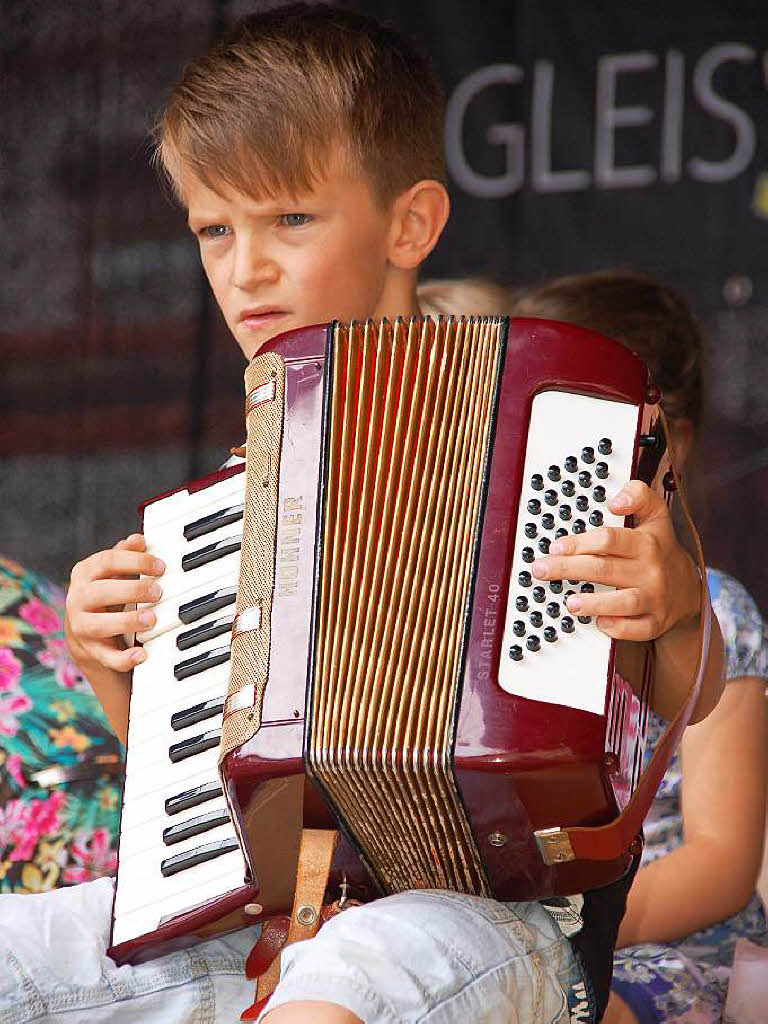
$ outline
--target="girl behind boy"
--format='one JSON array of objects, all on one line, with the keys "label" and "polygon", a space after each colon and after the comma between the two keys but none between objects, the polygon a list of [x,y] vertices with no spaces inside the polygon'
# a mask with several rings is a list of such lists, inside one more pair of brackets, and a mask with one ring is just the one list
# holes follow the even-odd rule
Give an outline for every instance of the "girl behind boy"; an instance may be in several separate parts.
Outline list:
[{"label": "girl behind boy", "polygon": [[[755,889],[763,848],[768,750],[764,693],[768,674],[768,631],[754,602],[742,585],[721,571],[709,569],[707,581],[726,645],[727,686],[718,706],[705,721],[686,730],[680,750],[671,763],[646,821],[643,863],[629,894],[626,914],[620,929],[606,1024],[673,1022],[714,1024],[720,1020],[736,938],[745,937],[768,946],[764,909]],[[620,340],[647,362],[662,390],[679,463],[684,462],[693,442],[701,407],[701,335],[686,303],[669,288],[631,272],[612,271],[559,278],[516,301],[512,315],[542,317],[574,323]],[[647,755],[649,756],[665,724],[651,711]]]}]

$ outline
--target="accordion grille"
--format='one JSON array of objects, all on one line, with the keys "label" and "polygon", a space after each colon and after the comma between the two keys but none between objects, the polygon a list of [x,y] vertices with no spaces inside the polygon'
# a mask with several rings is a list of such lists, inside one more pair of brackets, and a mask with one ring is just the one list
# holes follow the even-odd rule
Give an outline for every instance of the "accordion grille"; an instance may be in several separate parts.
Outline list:
[{"label": "accordion grille", "polygon": [[322,537],[314,656],[308,705],[306,765],[325,791],[360,848],[364,860],[387,892],[416,888],[446,888],[465,893],[488,894],[481,859],[452,774],[452,744],[472,569],[505,321],[495,318],[423,320],[338,325],[334,334],[332,373],[326,421]]}]

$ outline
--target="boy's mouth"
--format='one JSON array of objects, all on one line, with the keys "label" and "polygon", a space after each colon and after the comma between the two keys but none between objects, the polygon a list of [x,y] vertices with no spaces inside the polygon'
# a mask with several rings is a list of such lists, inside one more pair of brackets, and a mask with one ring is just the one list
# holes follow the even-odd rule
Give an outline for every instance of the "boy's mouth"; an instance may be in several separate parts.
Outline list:
[{"label": "boy's mouth", "polygon": [[287,315],[287,311],[281,309],[270,307],[258,307],[251,309],[247,309],[241,312],[238,319],[240,324],[249,329],[255,329],[266,326],[271,326],[278,320]]}]

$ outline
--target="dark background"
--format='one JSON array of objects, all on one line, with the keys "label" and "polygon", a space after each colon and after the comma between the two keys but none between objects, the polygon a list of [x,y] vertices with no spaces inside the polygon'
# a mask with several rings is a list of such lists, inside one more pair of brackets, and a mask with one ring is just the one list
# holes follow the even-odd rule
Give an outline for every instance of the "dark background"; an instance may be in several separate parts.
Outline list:
[{"label": "dark background", "polygon": [[[366,0],[353,6],[396,23],[430,49],[447,89],[447,155],[454,216],[426,271],[429,276],[482,274],[515,287],[564,273],[620,264],[655,273],[691,299],[705,326],[707,398],[697,454],[689,482],[709,562],[742,578],[768,614],[768,529],[768,131],[768,29],[763,4],[683,0],[616,5],[595,0],[492,2]],[[182,214],[164,195],[150,166],[147,134],[165,95],[186,62],[240,16],[261,6],[241,0],[71,0],[67,4],[6,1],[0,58],[0,189],[0,552],[65,581],[72,563],[134,529],[136,503],[213,468],[241,435],[242,359],[210,300]]]}]

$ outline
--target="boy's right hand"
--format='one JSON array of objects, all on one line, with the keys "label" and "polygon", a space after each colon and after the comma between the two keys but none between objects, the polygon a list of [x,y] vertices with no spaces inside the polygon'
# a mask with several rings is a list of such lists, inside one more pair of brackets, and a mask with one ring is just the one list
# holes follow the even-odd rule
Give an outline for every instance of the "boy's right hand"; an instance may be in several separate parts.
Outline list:
[{"label": "boy's right hand", "polygon": [[125,605],[155,603],[163,592],[155,579],[138,579],[139,575],[158,577],[165,571],[165,563],[146,552],[144,535],[134,534],[117,543],[113,548],[98,552],[77,563],[72,570],[66,602],[65,635],[68,647],[77,665],[86,675],[89,667],[100,666],[119,672],[128,672],[147,657],[142,647],[125,647],[124,636],[143,631],[154,625],[156,617],[150,609],[126,611]]}]

